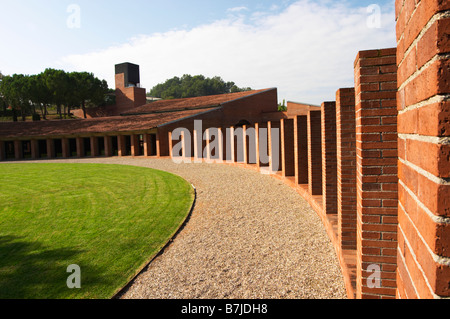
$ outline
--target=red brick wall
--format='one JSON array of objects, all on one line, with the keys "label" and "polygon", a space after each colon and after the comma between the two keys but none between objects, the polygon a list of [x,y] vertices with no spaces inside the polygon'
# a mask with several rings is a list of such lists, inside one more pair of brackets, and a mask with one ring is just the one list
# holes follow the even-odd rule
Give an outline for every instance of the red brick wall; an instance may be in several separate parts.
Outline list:
[{"label": "red brick wall", "polygon": [[281,138],[282,146],[281,144],[282,158],[282,169],[283,177],[289,177],[295,175],[295,169],[294,146],[294,119],[281,119]]},{"label": "red brick wall", "polygon": [[307,120],[308,132],[308,169],[309,191],[311,195],[322,195],[322,152],[321,129],[321,111],[309,111]]},{"label": "red brick wall", "polygon": [[308,184],[308,133],[307,116],[294,116],[294,149],[295,171],[295,184]]},{"label": "red brick wall", "polygon": [[339,89],[336,94],[336,124],[337,156],[337,187],[338,209],[338,236],[339,244],[342,249],[349,249],[356,250],[356,153],[356,131],[355,108],[355,88]]},{"label": "red brick wall", "polygon": [[433,0],[411,1],[396,0],[397,31],[398,95],[399,162],[399,225],[398,266],[397,279],[398,285],[397,298],[437,298],[450,296],[450,115],[450,2]]},{"label": "red brick wall", "polygon": [[336,127],[336,102],[325,102],[322,104],[321,115],[321,127],[322,149],[322,168],[323,210],[324,214],[337,214],[337,160]]},{"label": "red brick wall", "polygon": [[144,88],[132,87],[124,87],[124,74],[118,74],[115,76],[116,80],[116,104],[115,108],[116,108],[122,112],[125,112],[136,107],[141,106],[146,104],[146,91]]},{"label": "red brick wall", "polygon": [[[397,129],[396,90],[397,84],[396,49],[362,51],[358,53],[355,63],[356,141],[357,161],[357,298],[391,298],[395,296],[396,284],[397,212],[398,187],[397,182]],[[381,285],[370,285],[369,281],[373,273],[367,271],[372,266],[379,267],[381,274]]]}]

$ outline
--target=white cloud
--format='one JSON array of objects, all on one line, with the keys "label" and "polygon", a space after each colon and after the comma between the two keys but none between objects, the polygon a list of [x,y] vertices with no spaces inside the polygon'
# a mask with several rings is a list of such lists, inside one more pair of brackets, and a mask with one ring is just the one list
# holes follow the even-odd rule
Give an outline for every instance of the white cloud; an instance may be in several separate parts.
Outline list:
[{"label": "white cloud", "polygon": [[238,86],[249,86],[255,89],[278,87],[279,99],[284,99],[319,104],[324,101],[335,99],[335,91],[340,88],[353,86],[353,63],[358,51],[362,50],[383,48],[395,46],[395,25],[393,7],[381,16],[381,28],[369,28],[367,22],[369,17],[366,8],[351,8],[343,4],[336,5],[315,3],[307,0],[301,0],[291,5],[281,13],[262,15],[259,19],[238,17],[229,18],[188,30],[178,30],[149,35],[142,35],[132,39],[127,43],[88,54],[67,56],[60,61],[62,66],[75,70],[88,70],[107,80],[110,86],[114,87],[114,65],[123,62],[132,62],[140,65],[142,85],[148,89],[174,76],[190,75],[220,76],[227,81],[235,81]]},{"label": "white cloud", "polygon": [[248,9],[248,8],[244,6],[239,6],[241,7],[235,7],[227,9],[228,12],[236,12],[247,11]]}]

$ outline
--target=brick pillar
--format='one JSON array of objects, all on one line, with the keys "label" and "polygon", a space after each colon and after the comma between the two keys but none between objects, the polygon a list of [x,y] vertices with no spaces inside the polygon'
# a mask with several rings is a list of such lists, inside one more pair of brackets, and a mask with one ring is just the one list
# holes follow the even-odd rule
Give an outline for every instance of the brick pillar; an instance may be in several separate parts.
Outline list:
[{"label": "brick pillar", "polygon": [[216,150],[218,159],[216,160],[218,163],[222,163],[224,159],[225,149],[223,129],[221,128],[217,128],[217,129],[218,149]]},{"label": "brick pillar", "polygon": [[31,151],[31,158],[34,159],[34,160],[39,158],[39,150],[38,141],[33,139],[33,140],[30,141]]},{"label": "brick pillar", "polygon": [[162,152],[161,150],[162,146],[161,145],[162,143],[159,130],[158,130],[156,134],[156,154],[157,152],[156,156],[159,157],[161,157]]},{"label": "brick pillar", "polygon": [[0,141],[0,161],[4,161],[6,158],[5,149],[5,145],[4,141]]},{"label": "brick pillar", "polygon": [[268,138],[269,144],[268,142],[269,154],[269,166],[270,172],[276,174],[277,172],[282,171],[281,143],[280,122],[278,121],[268,121]]},{"label": "brick pillar", "polygon": [[[396,94],[396,49],[360,51],[355,62],[356,127],[357,167],[357,298],[391,298],[395,296],[396,284],[397,212],[396,202],[398,198],[397,171],[397,139]],[[374,281],[373,276],[378,274],[379,269],[382,282]]]},{"label": "brick pillar", "polygon": [[15,140],[14,142],[14,146],[15,160],[19,160],[23,159],[23,152],[22,145],[22,141],[18,140]]},{"label": "brick pillar", "polygon": [[258,169],[260,169],[261,165],[260,159],[261,161],[260,146],[260,125],[259,123],[255,123],[254,127],[255,127],[255,143],[256,151],[255,149],[256,155],[256,164]]},{"label": "brick pillar", "polygon": [[133,134],[131,136],[131,156],[135,157],[136,156],[140,156],[139,143],[139,135]]},{"label": "brick pillar", "polygon": [[99,156],[99,151],[98,138],[96,137],[90,137],[91,157],[95,157]]},{"label": "brick pillar", "polygon": [[282,173],[283,177],[295,176],[295,169],[294,146],[294,119],[282,119],[280,124],[281,136],[281,141],[282,163]]},{"label": "brick pillar", "polygon": [[310,111],[307,118],[308,134],[308,171],[309,191],[311,195],[322,195],[322,162],[321,127],[321,111]]},{"label": "brick pillar", "polygon": [[142,154],[146,157],[150,157],[151,155],[151,151],[153,148],[152,142],[153,143],[151,136],[149,135],[151,134],[145,134],[143,135],[144,143],[144,154]]},{"label": "brick pillar", "polygon": [[173,152],[173,146],[172,133],[170,130],[168,133],[168,142],[169,152],[169,156],[172,160],[174,155]]},{"label": "brick pillar", "polygon": [[126,145],[125,136],[123,135],[119,135],[117,136],[118,144],[118,155],[119,157],[123,157],[126,156],[127,152],[126,149]]},{"label": "brick pillar", "polygon": [[398,104],[399,160],[399,215],[397,288],[397,298],[433,298],[450,297],[450,67],[450,44],[449,40],[450,26],[450,2],[425,0],[411,4],[407,2],[396,0],[397,22]]},{"label": "brick pillar", "polygon": [[67,158],[71,157],[70,151],[69,140],[68,138],[63,138],[61,139],[62,149],[62,154],[63,158]]},{"label": "brick pillar", "polygon": [[308,131],[307,116],[296,116],[293,123],[294,129],[294,158],[295,180],[295,184],[308,184]]},{"label": "brick pillar", "polygon": [[236,144],[234,136],[234,127],[231,127],[226,129],[227,145],[226,143],[227,162],[231,163],[235,163],[237,161],[236,148]]},{"label": "brick pillar", "polygon": [[325,102],[322,104],[321,115],[321,127],[322,149],[322,178],[323,210],[324,214],[337,214],[337,159],[336,136],[336,102]]},{"label": "brick pillar", "polygon": [[52,139],[48,139],[46,140],[47,150],[47,157],[48,159],[52,159],[56,157],[56,154],[54,140]]},{"label": "brick pillar", "polygon": [[203,149],[202,147],[203,143],[203,139],[202,132],[198,131],[198,129],[194,129],[193,132],[193,139],[192,137],[193,145],[193,154],[194,162],[198,162],[199,164],[202,160],[203,156]]},{"label": "brick pillar", "polygon": [[84,145],[84,139],[80,137],[77,137],[76,140],[77,158],[78,157],[80,158],[85,156]]},{"label": "brick pillar", "polygon": [[268,167],[269,165],[269,160],[268,158],[269,154],[268,145],[269,141],[268,136],[267,123],[257,123],[256,125],[255,123],[256,142],[257,152],[256,154],[257,156],[256,162],[259,170],[262,167]]},{"label": "brick pillar", "polygon": [[249,164],[249,138],[247,135],[247,130],[248,128],[245,124],[242,128],[242,134],[243,152],[243,163],[245,164]]},{"label": "brick pillar", "polygon": [[113,156],[112,143],[112,137],[110,136],[104,136],[105,154],[106,157],[111,157]]},{"label": "brick pillar", "polygon": [[168,138],[169,136],[168,131],[166,127],[159,127],[157,133],[157,143],[158,157],[161,157],[170,156],[169,146],[169,142]]},{"label": "brick pillar", "polygon": [[338,237],[340,248],[344,250],[356,250],[356,212],[357,208],[356,203],[356,133],[355,106],[355,91],[353,87],[348,89],[341,89],[336,92],[336,123],[337,157],[337,185],[338,207]]}]

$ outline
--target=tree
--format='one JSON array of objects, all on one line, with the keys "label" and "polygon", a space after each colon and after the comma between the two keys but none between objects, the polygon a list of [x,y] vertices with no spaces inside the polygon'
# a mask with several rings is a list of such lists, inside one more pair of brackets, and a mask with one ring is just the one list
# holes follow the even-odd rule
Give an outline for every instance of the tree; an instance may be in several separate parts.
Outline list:
[{"label": "tree", "polygon": [[284,98],[283,103],[279,103],[278,106],[278,111],[281,112],[286,112],[287,110],[286,101]]},{"label": "tree", "polygon": [[157,85],[150,90],[149,95],[155,97],[165,99],[170,99],[185,98],[203,96],[250,91],[252,88],[240,88],[233,82],[226,82],[220,77],[207,78],[202,75],[193,76],[185,74],[182,78],[176,77],[172,78],[163,83]]},{"label": "tree", "polygon": [[30,98],[29,94],[30,84],[29,77],[21,74],[15,74],[12,76],[6,76],[2,78],[1,85],[1,92],[3,97],[7,104],[11,106],[13,114],[13,121],[17,121],[17,115],[20,111],[21,116],[24,121],[27,113],[30,107]]},{"label": "tree", "polygon": [[4,97],[2,93],[1,84],[4,76],[0,70],[0,105],[3,111],[3,116],[7,116],[6,115],[7,104]]},{"label": "tree", "polygon": [[44,78],[46,86],[50,93],[52,103],[57,106],[57,112],[62,120],[62,111],[61,106],[65,103],[67,99],[67,95],[69,92],[69,79],[67,73],[62,70],[46,69],[44,72]]},{"label": "tree", "polygon": [[39,109],[44,120],[48,114],[47,109],[48,105],[56,105],[58,114],[60,119],[65,118],[69,115],[71,108],[82,107],[86,119],[86,107],[104,105],[112,100],[108,86],[106,81],[96,78],[92,73],[82,72],[77,72],[67,73],[63,70],[48,69],[37,75],[30,75],[15,74],[12,76],[1,76],[0,87],[0,104],[5,114],[7,105],[11,106],[12,110],[13,120],[17,122],[17,116],[20,114],[24,122],[27,116],[32,115],[34,120],[40,120]]},{"label": "tree", "polygon": [[105,102],[105,96],[109,91],[107,83],[105,80],[101,80],[97,78],[91,73],[83,72],[82,73],[74,72],[69,74],[70,81],[73,86],[72,94],[72,102],[77,103],[81,107],[83,112],[84,118],[87,118],[86,109],[87,105],[97,106]]}]

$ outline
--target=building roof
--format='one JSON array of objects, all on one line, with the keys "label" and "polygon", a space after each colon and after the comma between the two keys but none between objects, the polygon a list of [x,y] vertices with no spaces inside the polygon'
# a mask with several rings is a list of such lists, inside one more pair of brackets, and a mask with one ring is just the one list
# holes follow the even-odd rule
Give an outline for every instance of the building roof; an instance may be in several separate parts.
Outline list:
[{"label": "building roof", "polygon": [[156,101],[136,108],[119,116],[114,116],[98,117],[86,119],[43,121],[33,122],[10,122],[0,123],[0,138],[5,139],[20,138],[25,139],[67,136],[77,136],[91,134],[103,134],[119,132],[137,132],[149,130],[159,127],[163,125],[207,112],[220,108],[226,103],[237,100],[266,91],[271,89],[265,89],[234,93],[181,99]]},{"label": "building roof", "polygon": [[164,124],[216,109],[214,108],[207,108],[199,110],[187,110],[178,112],[162,113],[155,113],[147,115],[137,115],[87,119],[65,120],[40,121],[36,122],[10,122],[0,123],[0,138],[6,139],[11,138],[30,138],[60,136],[72,136],[76,135],[119,132],[133,132],[149,130],[156,128]]},{"label": "building roof", "polygon": [[268,90],[264,89],[262,90],[255,90],[243,92],[225,94],[188,98],[156,101],[136,108],[130,111],[125,112],[122,115],[150,114],[155,113],[180,111],[184,110],[203,109],[213,107],[217,107],[229,102],[253,95]]}]

